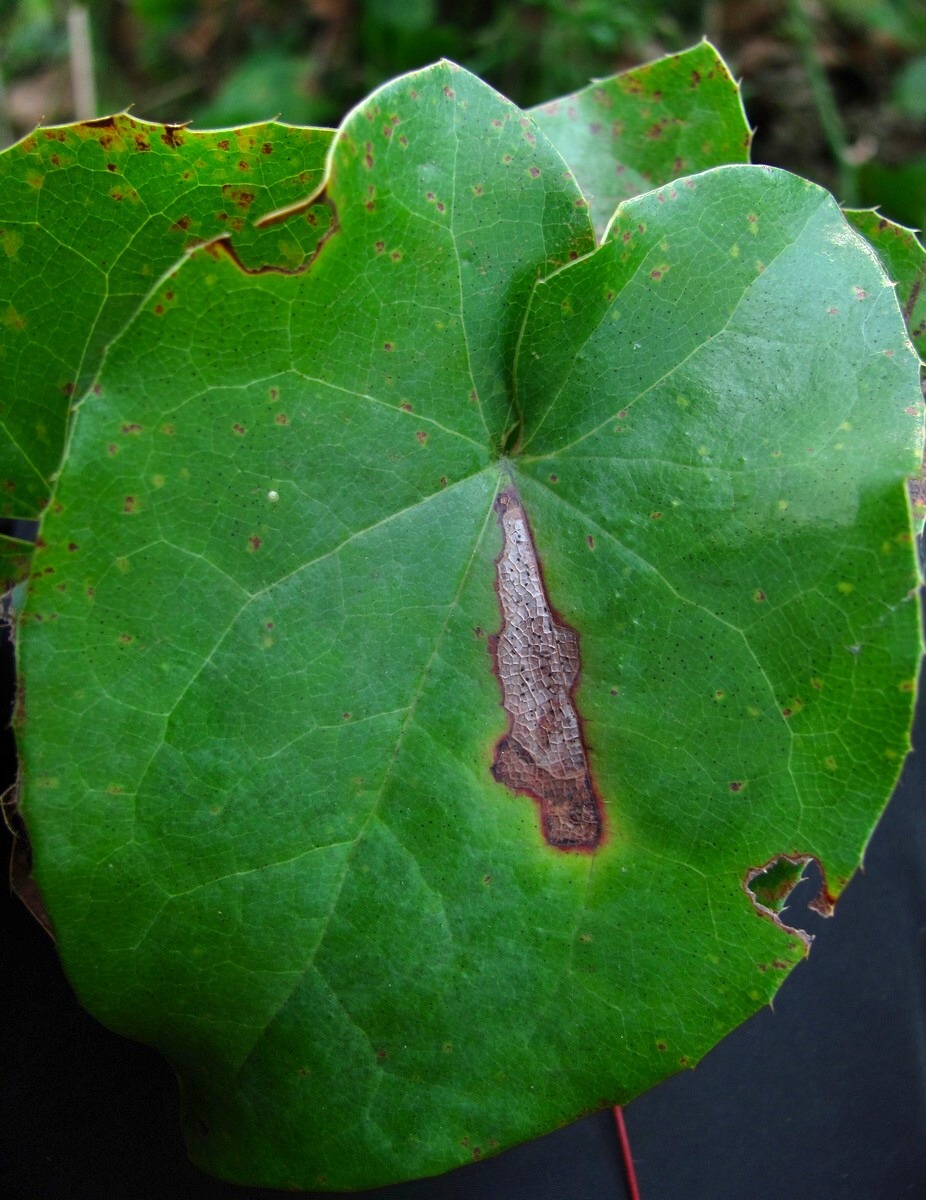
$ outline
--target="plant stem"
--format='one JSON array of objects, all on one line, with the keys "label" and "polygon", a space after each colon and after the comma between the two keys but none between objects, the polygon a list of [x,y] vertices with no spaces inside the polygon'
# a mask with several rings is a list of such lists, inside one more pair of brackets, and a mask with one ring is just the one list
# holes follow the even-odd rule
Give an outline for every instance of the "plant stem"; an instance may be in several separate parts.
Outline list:
[{"label": "plant stem", "polygon": [[632,1157],[629,1139],[621,1107],[617,1104],[613,1110],[628,1189],[629,1200],[641,1200]]}]

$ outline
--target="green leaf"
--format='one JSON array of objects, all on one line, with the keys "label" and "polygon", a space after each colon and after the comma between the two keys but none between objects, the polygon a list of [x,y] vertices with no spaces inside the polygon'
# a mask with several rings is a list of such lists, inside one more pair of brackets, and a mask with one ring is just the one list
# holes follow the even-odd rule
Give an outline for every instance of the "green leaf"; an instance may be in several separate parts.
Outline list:
[{"label": "green leaf", "polygon": [[274,123],[210,132],[152,124],[122,114],[76,125],[40,128],[0,156],[0,315],[0,365],[4,381],[0,426],[0,515],[35,517],[47,501],[50,480],[61,460],[71,397],[80,395],[92,381],[107,343],[120,331],[158,278],[191,246],[224,233],[231,234],[242,260],[255,266],[268,262],[292,268],[305,260],[328,225],[330,214],[323,206],[309,209],[300,221],[256,230],[254,219],[310,194],[321,181],[331,131],[288,127]]},{"label": "green leaf", "polygon": [[185,1133],[195,1162],[223,1177],[264,1186],[347,1189],[446,1170],[638,1093],[696,1059],[770,997],[807,947],[778,917],[803,862],[819,860],[831,904],[850,876],[906,752],[918,639],[911,538],[902,485],[922,435],[908,411],[918,380],[894,294],[877,262],[821,189],[780,171],[734,165],[622,204],[608,241],[595,250],[586,203],[556,151],[523,113],[463,70],[444,63],[388,84],[347,118],[332,147],[326,191],[338,224],[304,273],[246,273],[222,242],[197,250],[160,282],[108,354],[96,388],[82,403],[43,529],[21,631],[23,812],[63,961],[83,1003],[111,1027],[160,1048],[181,1076]]},{"label": "green leaf", "polygon": [[844,213],[848,221],[872,244],[879,255],[888,275],[895,283],[898,298],[911,339],[921,358],[926,357],[926,250],[920,242],[914,230],[895,223],[874,210],[861,210],[845,209]]},{"label": "green leaf", "polygon": [[530,114],[562,154],[590,202],[596,232],[601,235],[620,202],[679,177],[719,165],[748,162],[751,135],[738,88],[722,58],[708,41],[690,49],[592,84],[578,92],[538,106]]},{"label": "green leaf", "polygon": [[[844,210],[846,218],[874,246],[890,278],[895,282],[897,295],[911,340],[921,359],[926,358],[926,251],[913,230],[897,224],[872,210]],[[926,458],[907,483],[915,518],[919,523],[926,518]]]}]

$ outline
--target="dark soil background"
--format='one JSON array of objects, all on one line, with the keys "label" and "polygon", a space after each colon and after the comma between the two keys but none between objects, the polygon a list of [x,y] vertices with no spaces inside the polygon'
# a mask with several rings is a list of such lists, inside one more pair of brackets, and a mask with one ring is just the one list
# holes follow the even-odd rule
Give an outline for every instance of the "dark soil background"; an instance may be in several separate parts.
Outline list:
[{"label": "dark soil background", "polygon": [[[756,133],[753,160],[789,168],[829,186],[844,204],[874,205],[905,224],[926,225],[926,6],[919,0],[736,0],[712,3],[610,3],[606,0],[543,0],[531,4],[380,0],[101,0],[90,7],[97,113],[134,103],[138,116],[216,126],[269,117],[327,125],[382,79],[445,54],[478,71],[524,106],[710,36],[743,82],[745,104]],[[733,1033],[698,1066],[631,1103],[625,1113],[643,1200],[776,1200],[791,1196],[875,1200],[926,1196],[926,682],[922,678],[914,747],[894,797],[833,920],[825,921],[804,907],[817,888],[808,880],[792,896],[789,919],[817,936],[810,956],[785,982],[775,1002]],[[251,1200],[278,1195],[211,1181],[188,1164],[179,1132],[175,1083],[168,1067],[153,1051],[113,1036],[78,1007],[45,933],[5,888],[0,924],[0,1196],[5,1200],[73,1200],[87,1196],[150,1200]],[[628,1196],[612,1115],[607,1112],[442,1178],[377,1191],[378,1200],[594,1200]],[[64,6],[56,0],[0,0],[0,143],[22,135],[38,122],[73,119]],[[9,783],[13,777],[13,743],[7,731],[1,749]],[[12,696],[12,659],[3,658],[3,695]]]}]

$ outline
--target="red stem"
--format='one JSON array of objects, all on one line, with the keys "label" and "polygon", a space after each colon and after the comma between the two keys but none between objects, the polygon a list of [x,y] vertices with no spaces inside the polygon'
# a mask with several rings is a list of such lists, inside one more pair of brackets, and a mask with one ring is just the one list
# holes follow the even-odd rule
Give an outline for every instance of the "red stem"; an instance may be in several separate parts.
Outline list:
[{"label": "red stem", "polygon": [[615,1120],[630,1200],[641,1200],[631,1153],[630,1144],[621,1106],[614,1106],[614,1114]]}]

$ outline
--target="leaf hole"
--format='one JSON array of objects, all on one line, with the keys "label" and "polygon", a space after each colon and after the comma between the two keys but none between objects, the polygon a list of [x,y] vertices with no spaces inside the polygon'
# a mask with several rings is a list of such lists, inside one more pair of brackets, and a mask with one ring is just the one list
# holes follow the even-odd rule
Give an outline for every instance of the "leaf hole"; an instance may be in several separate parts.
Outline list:
[{"label": "leaf hole", "polygon": [[802,921],[812,926],[815,920],[831,917],[835,909],[835,900],[828,891],[825,874],[818,860],[813,855],[799,854],[783,854],[772,859],[762,866],[748,869],[743,886],[757,912],[777,925],[785,932],[801,939],[809,949],[815,933],[785,923],[781,918],[786,911],[799,915]]}]

